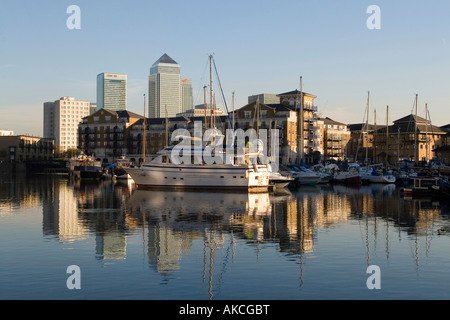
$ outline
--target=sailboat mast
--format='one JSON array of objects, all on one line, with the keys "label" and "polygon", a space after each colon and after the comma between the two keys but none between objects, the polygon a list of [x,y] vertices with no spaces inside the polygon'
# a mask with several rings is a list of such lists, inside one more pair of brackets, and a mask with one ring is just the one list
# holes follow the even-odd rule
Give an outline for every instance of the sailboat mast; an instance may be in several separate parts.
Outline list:
[{"label": "sailboat mast", "polygon": [[205,132],[207,129],[207,100],[206,96],[207,96],[206,90],[207,86],[202,87],[204,88],[204,123],[205,121],[204,126]]},{"label": "sailboat mast", "polygon": [[389,106],[387,106],[386,117],[386,166],[389,162]]},{"label": "sailboat mast", "polygon": [[377,134],[376,136],[377,130],[377,123],[376,109],[374,109],[374,125],[373,142],[373,161],[375,161],[376,157],[376,142]]},{"label": "sailboat mast", "polygon": [[418,147],[417,142],[418,138],[417,133],[417,117],[418,99],[418,94],[416,94],[415,105],[415,117],[414,121],[415,125],[415,145],[414,143],[415,151],[414,149],[415,153],[414,158],[417,166],[418,162]]},{"label": "sailboat mast", "polygon": [[145,163],[146,145],[146,111],[146,97],[144,93],[144,111],[143,128],[143,146],[142,150],[143,154],[143,163]]},{"label": "sailboat mast", "polygon": [[257,118],[256,127],[257,136],[259,139],[259,131],[260,115],[260,108],[259,97],[257,97],[256,108],[256,120]]},{"label": "sailboat mast", "polygon": [[297,149],[298,156],[298,164],[300,164],[303,159],[303,143],[304,139],[303,136],[304,132],[303,117],[303,86],[302,75],[300,78],[300,108],[299,106],[298,111],[297,118],[298,126],[297,130],[299,131],[297,135],[298,137],[298,144],[297,142],[298,150]]},{"label": "sailboat mast", "polygon": [[167,107],[167,103],[165,106],[165,147],[167,148],[169,144],[168,141],[169,141],[168,134],[168,122]]},{"label": "sailboat mast", "polygon": [[428,162],[429,158],[429,151],[428,134],[428,107],[426,102],[425,106],[425,110],[426,128],[426,159]]},{"label": "sailboat mast", "polygon": [[232,97],[233,107],[232,118],[233,116],[232,125],[232,129],[235,130],[235,92],[232,92]]},{"label": "sailboat mast", "polygon": [[211,117],[211,126],[214,127],[215,125],[213,122],[213,112],[214,114],[213,105],[213,88],[212,71],[212,60],[213,56],[211,55],[209,56],[210,62],[210,99]]},{"label": "sailboat mast", "polygon": [[366,157],[365,161],[366,163],[366,167],[368,164],[368,156],[369,138],[369,120],[370,102],[370,91],[368,92],[367,105],[367,110],[366,127]]}]

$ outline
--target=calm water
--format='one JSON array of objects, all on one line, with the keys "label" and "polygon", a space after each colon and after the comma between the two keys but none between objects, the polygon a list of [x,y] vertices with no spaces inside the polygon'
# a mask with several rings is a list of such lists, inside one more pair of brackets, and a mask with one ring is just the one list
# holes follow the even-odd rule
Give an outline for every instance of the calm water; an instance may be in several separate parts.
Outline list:
[{"label": "calm water", "polygon": [[[74,183],[65,178],[37,177],[33,178],[0,179],[0,299],[91,299],[236,300],[369,299],[450,299],[450,283],[447,273],[450,268],[450,237],[449,202],[402,199],[396,186],[363,186],[359,188],[340,186],[309,187],[277,194],[244,194],[234,193],[147,191],[135,190],[131,184],[106,181],[98,183]],[[378,265],[381,271],[381,290],[368,290],[366,283],[370,275],[366,273],[368,265]],[[69,290],[66,283],[68,277],[67,266],[79,265],[81,290]]]}]

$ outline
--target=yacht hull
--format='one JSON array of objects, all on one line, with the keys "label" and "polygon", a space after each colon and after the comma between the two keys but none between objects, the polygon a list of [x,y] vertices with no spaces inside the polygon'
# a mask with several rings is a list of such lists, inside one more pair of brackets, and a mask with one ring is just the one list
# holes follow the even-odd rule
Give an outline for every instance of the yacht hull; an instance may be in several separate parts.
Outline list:
[{"label": "yacht hull", "polygon": [[269,188],[269,173],[262,171],[258,172],[251,167],[243,166],[221,165],[170,165],[146,164],[139,168],[125,168],[126,172],[131,176],[138,188],[145,189],[159,188],[170,189],[223,189],[236,190],[267,191]]}]

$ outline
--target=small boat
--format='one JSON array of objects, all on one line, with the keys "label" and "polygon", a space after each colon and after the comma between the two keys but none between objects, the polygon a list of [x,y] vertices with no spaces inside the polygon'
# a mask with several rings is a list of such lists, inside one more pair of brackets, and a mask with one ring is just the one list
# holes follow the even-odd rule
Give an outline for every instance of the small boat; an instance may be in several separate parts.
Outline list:
[{"label": "small boat", "polygon": [[442,178],[438,177],[417,177],[413,179],[413,183],[411,187],[406,187],[401,190],[401,192],[404,197],[431,196],[436,192],[436,187],[440,186]]},{"label": "small boat", "polygon": [[116,159],[116,162],[108,167],[109,168],[113,170],[113,176],[117,179],[123,179],[130,180],[132,179],[130,175],[125,171],[125,168],[133,167],[134,166],[132,161],[128,159],[127,160],[125,156],[121,156],[123,157]]},{"label": "small boat", "polygon": [[366,167],[359,172],[361,172],[361,176],[362,182],[369,183],[371,183],[392,184],[396,182],[396,177],[393,175],[388,173],[383,170],[370,167]]},{"label": "small boat", "polygon": [[271,172],[269,176],[269,184],[272,185],[277,189],[281,189],[287,187],[295,179],[289,176],[285,176],[278,172]]},{"label": "small boat", "polygon": [[316,164],[318,165],[314,165],[312,168],[315,173],[320,176],[319,184],[323,184],[331,182],[333,179],[333,175],[327,167],[325,167],[321,164]]},{"label": "small boat", "polygon": [[75,179],[79,179],[83,180],[85,179],[94,180],[101,179],[103,175],[103,169],[100,161],[96,160],[89,156],[83,155],[85,154],[81,154],[76,158],[69,160],[69,169],[71,174]]},{"label": "small boat", "polygon": [[438,185],[434,185],[431,187],[434,195],[439,196],[447,197],[450,196],[450,183],[447,177],[442,177]]},{"label": "small boat", "polygon": [[280,173],[292,177],[297,185],[313,185],[318,184],[321,179],[321,177],[316,173],[309,169],[304,167],[305,166],[293,165],[289,165]]},{"label": "small boat", "polygon": [[353,163],[349,165],[348,170],[344,171],[339,171],[334,174],[334,179],[332,180],[336,183],[351,184],[360,184],[362,183],[362,179],[360,171],[360,166],[357,164]]}]

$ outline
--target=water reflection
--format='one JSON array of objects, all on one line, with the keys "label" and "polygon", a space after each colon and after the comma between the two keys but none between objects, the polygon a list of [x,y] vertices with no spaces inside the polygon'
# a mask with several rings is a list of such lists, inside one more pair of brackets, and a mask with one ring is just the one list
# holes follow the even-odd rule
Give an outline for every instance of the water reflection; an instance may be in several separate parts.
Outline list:
[{"label": "water reflection", "polygon": [[[111,261],[126,258],[130,237],[142,236],[143,251],[151,268],[162,274],[169,274],[180,269],[180,261],[183,256],[192,254],[195,243],[203,243],[205,266],[214,261],[214,251],[226,249],[227,259],[232,257],[237,240],[241,240],[250,245],[265,243],[275,243],[280,252],[295,256],[312,255],[317,247],[318,233],[350,222],[357,223],[361,231],[361,242],[366,252],[366,261],[370,264],[370,255],[382,247],[387,260],[391,257],[390,244],[394,236],[398,239],[405,237],[415,245],[424,240],[426,251],[430,249],[432,236],[448,236],[450,231],[449,216],[449,203],[426,200],[402,199],[394,185],[384,186],[380,185],[352,187],[337,185],[307,187],[278,194],[263,193],[259,194],[208,192],[154,191],[135,190],[133,184],[104,181],[98,183],[73,182],[66,179],[45,177],[37,179],[0,181],[0,215],[14,213],[16,209],[42,206],[42,231],[44,236],[65,243],[95,239],[95,258],[104,261]],[[203,277],[207,278],[206,267]]]}]

